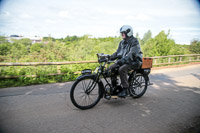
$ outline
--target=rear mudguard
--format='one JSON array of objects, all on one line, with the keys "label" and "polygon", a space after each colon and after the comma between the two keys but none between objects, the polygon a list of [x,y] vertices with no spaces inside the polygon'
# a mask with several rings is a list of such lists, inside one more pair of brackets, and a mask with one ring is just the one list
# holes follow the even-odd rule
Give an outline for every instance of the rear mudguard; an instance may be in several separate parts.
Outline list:
[{"label": "rear mudguard", "polygon": [[130,82],[134,75],[135,74],[139,73],[147,77],[147,81],[149,81],[149,76],[147,75],[149,75],[151,70],[149,69],[140,69],[136,70],[132,72],[131,73],[129,76],[128,81]]},{"label": "rear mudguard", "polygon": [[[90,78],[94,79],[96,82],[96,78],[98,78],[98,76],[93,74],[84,74],[86,75],[82,75],[77,78],[77,80],[85,79]],[[104,86],[101,80],[102,79],[97,79],[100,93],[100,97],[103,98],[103,93],[104,95],[105,90]]]}]

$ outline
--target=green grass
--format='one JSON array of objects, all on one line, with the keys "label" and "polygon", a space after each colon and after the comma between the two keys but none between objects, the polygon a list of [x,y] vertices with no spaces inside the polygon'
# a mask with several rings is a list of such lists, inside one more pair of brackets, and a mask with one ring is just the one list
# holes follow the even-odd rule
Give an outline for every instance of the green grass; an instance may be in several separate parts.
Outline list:
[{"label": "green grass", "polygon": [[63,75],[50,76],[46,76],[32,77],[21,77],[13,79],[1,79],[0,82],[0,88],[12,87],[21,86],[31,85],[38,84],[50,83],[63,82],[71,81],[77,79],[75,78],[79,76],[80,75],[69,74],[71,73],[67,73]]},{"label": "green grass", "polygon": [[[17,86],[21,86],[38,84],[49,83],[63,82],[72,81],[76,79],[79,75],[73,73],[80,71],[84,69],[93,69],[93,70],[99,65],[96,63],[92,63],[90,64],[85,64],[65,65],[61,66],[61,73],[65,73],[62,75],[48,76],[48,74],[57,73],[57,67],[55,66],[36,66],[38,67],[30,66],[25,66],[23,67],[19,66],[5,67],[1,67],[1,71],[0,76],[19,76],[19,78],[9,79],[0,79],[0,88],[10,87]],[[27,77],[27,75],[37,75],[37,77]]]}]

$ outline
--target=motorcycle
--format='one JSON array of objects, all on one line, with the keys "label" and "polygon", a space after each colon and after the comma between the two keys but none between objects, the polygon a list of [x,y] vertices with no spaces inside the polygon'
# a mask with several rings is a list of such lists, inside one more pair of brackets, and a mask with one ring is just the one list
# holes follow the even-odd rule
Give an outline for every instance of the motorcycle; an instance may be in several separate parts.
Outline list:
[{"label": "motorcycle", "polygon": [[[70,98],[73,105],[82,110],[89,109],[93,107],[99,102],[101,98],[104,98],[108,100],[112,99],[116,99],[119,98],[118,95],[122,90],[122,86],[121,85],[118,81],[118,67],[111,71],[108,71],[107,66],[107,64],[113,63],[114,62],[109,60],[109,55],[108,55],[102,53],[98,54],[97,54],[99,66],[98,66],[93,73],[91,69],[85,69],[81,71],[82,75],[78,77],[72,86],[70,92]],[[152,68],[141,68],[129,72],[128,77],[129,88],[128,89],[128,97],[138,98],[142,97],[145,93],[147,89],[148,85],[151,85],[148,74],[149,76],[151,69]]]}]

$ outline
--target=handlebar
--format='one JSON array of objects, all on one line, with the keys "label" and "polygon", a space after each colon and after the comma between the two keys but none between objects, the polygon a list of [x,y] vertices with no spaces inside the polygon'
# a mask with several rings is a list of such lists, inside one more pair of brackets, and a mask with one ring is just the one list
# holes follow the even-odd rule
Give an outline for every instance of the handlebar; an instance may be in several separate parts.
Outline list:
[{"label": "handlebar", "polygon": [[105,58],[106,59],[99,59],[98,61],[99,63],[106,62],[109,60]]},{"label": "handlebar", "polygon": [[[99,64],[100,63],[104,63],[102,62],[110,64],[110,63],[114,63],[117,61],[115,60],[114,62],[114,60],[110,58],[110,55],[102,53],[98,53],[97,55],[98,59]],[[118,59],[122,58],[120,57],[122,56],[117,56]]]},{"label": "handlebar", "polygon": [[[98,62],[101,63],[105,62],[109,63],[113,63],[116,61],[112,61],[114,60],[110,58],[110,55],[102,53],[98,53],[97,55],[98,59]],[[117,58],[121,58],[121,56],[117,56]]]},{"label": "handlebar", "polygon": [[109,55],[103,53],[99,53],[97,54],[98,60],[99,63],[105,62],[108,62],[109,58]]}]

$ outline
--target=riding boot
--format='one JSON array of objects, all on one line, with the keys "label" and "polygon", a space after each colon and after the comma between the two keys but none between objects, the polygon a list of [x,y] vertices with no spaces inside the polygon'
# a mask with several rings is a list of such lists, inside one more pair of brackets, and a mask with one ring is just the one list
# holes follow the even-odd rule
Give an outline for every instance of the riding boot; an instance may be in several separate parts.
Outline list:
[{"label": "riding boot", "polygon": [[126,97],[127,95],[127,88],[123,88],[122,93],[121,91],[118,95],[118,97]]}]

